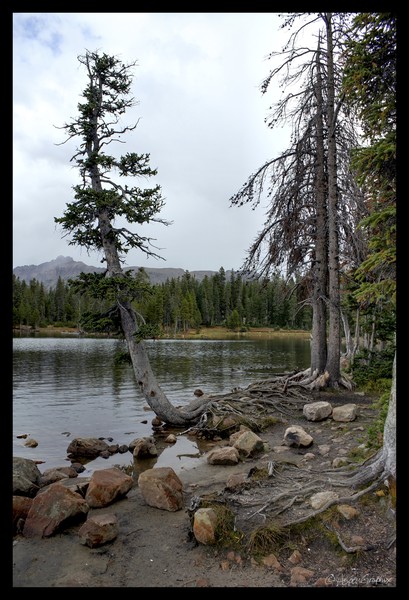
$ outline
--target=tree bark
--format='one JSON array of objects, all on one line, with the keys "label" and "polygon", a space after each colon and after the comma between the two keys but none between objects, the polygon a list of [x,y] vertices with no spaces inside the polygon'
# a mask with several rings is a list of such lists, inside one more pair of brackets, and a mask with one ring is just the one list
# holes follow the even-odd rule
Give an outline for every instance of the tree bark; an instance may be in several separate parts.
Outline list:
[{"label": "tree bark", "polygon": [[351,482],[354,487],[370,484],[377,479],[382,480],[388,480],[389,485],[394,486],[396,481],[396,382],[396,351],[395,354],[392,373],[392,382],[387,417],[385,421],[383,436],[383,446],[368,463],[365,463],[352,478]]},{"label": "tree bark", "polygon": [[326,368],[328,386],[338,387],[340,379],[341,330],[340,321],[340,288],[339,265],[339,248],[337,215],[338,203],[337,174],[336,129],[335,93],[333,54],[332,23],[332,13],[326,13],[327,63],[328,80],[327,89],[328,139],[328,227],[329,249],[328,255],[329,279],[329,320],[328,343],[328,352]]},{"label": "tree bark", "polygon": [[327,357],[326,312],[327,278],[327,208],[326,199],[327,191],[325,171],[323,120],[323,103],[320,59],[321,61],[320,40],[316,55],[316,77],[314,89],[317,104],[316,121],[316,151],[315,174],[316,206],[316,228],[315,251],[315,261],[313,265],[313,290],[312,307],[313,311],[312,328],[311,359],[311,375],[315,373],[321,375],[325,369]]},{"label": "tree bark", "polygon": [[146,348],[143,341],[137,342],[134,336],[137,330],[137,326],[135,316],[132,308],[129,302],[125,302],[120,305],[121,322],[136,379],[142,393],[150,406],[157,416],[163,421],[172,425],[177,426],[184,427],[196,421],[204,409],[205,404],[203,401],[196,410],[186,409],[178,409],[172,405],[158,384],[151,368]]}]

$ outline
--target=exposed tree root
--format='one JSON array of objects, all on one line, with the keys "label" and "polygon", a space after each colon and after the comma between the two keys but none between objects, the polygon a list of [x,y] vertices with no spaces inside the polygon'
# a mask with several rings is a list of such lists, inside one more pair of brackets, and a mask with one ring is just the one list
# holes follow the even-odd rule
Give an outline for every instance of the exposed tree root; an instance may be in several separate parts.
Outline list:
[{"label": "exposed tree root", "polygon": [[[251,497],[232,491],[224,490],[223,495],[226,501],[247,510],[247,521],[257,518],[266,521],[279,518],[281,527],[290,527],[307,521],[322,513],[335,504],[352,503],[384,484],[388,475],[382,450],[351,471],[351,466],[324,470],[303,469],[290,464],[270,462],[268,466],[268,477],[264,480],[256,481],[249,479],[252,490]],[[315,373],[311,375],[310,370],[297,373],[286,374],[255,382],[244,389],[236,388],[226,394],[206,396],[205,410],[198,423],[188,430],[211,436],[229,434],[243,422],[255,431],[259,430],[263,419],[270,418],[274,415],[289,417],[299,417],[304,405],[316,398],[311,391],[327,387],[328,377],[326,373],[319,376]],[[331,500],[317,510],[312,510],[308,500],[315,493],[334,490],[341,487],[351,492]],[[349,390],[353,389],[352,383],[346,378],[339,383]],[[356,552],[358,547],[348,548],[339,537],[340,544],[346,552]],[[249,514],[249,506],[255,509]]]},{"label": "exposed tree root", "polygon": [[[201,431],[209,436],[220,432],[220,428],[223,424],[223,418],[229,415],[234,415],[251,426],[257,429],[260,420],[275,413],[289,417],[294,416],[301,411],[306,403],[311,402],[313,397],[312,391],[321,390],[328,387],[328,373],[320,375],[316,373],[311,375],[309,369],[301,372],[278,375],[270,379],[266,379],[254,382],[245,388],[234,388],[231,392],[223,394],[203,396],[200,400],[195,400],[182,410],[188,414],[190,419],[194,415],[200,416],[196,424],[185,431]],[[343,376],[339,384],[349,390],[353,389],[353,383]]]},{"label": "exposed tree root", "polygon": [[327,523],[325,523],[324,526],[336,536],[341,547],[346,553],[356,553],[362,551],[367,551],[373,549],[373,545],[370,544],[353,546],[347,546],[343,541],[339,532],[334,529]]}]

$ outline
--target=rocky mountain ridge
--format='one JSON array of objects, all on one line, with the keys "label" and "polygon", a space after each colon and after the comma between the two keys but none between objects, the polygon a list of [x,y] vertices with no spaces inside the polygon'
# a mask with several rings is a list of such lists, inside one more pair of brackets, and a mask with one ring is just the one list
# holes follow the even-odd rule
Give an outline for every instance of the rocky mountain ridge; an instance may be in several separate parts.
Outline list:
[{"label": "rocky mountain ridge", "polygon": [[[54,288],[60,276],[63,281],[77,277],[81,273],[103,272],[106,268],[92,266],[88,265],[81,261],[74,261],[72,257],[59,256],[55,259],[38,265],[26,265],[13,268],[13,274],[21,280],[27,283],[34,279],[43,284],[47,289]],[[181,277],[188,271],[181,268],[161,268],[143,267],[149,277],[150,281],[152,285],[164,283],[169,279]],[[205,269],[201,271],[190,271],[188,272],[200,282],[207,275],[209,278],[217,272]],[[125,269],[136,271],[141,267],[134,266]],[[230,271],[226,271],[226,276],[230,276]]]}]

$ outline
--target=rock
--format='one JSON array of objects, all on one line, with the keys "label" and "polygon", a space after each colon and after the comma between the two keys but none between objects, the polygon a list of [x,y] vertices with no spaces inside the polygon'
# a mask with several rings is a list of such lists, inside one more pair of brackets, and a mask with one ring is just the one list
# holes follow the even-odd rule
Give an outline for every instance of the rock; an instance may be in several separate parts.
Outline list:
[{"label": "rock", "polygon": [[341,504],[337,506],[338,513],[339,512],[345,519],[350,520],[358,516],[359,515],[359,511],[355,508],[349,505],[345,504]]},{"label": "rock", "polygon": [[34,448],[38,446],[38,442],[34,439],[33,438],[29,438],[25,441],[24,446]]},{"label": "rock", "polygon": [[298,426],[292,426],[287,428],[284,435],[284,442],[287,446],[296,447],[308,447],[312,445],[313,439],[302,427]]},{"label": "rock", "polygon": [[70,467],[61,467],[59,468],[54,468],[48,469],[41,475],[40,480],[40,487],[43,487],[52,483],[65,479],[78,477],[78,473],[74,468]]},{"label": "rock", "polygon": [[92,474],[86,494],[85,499],[90,508],[95,508],[104,507],[125,496],[133,486],[133,478],[125,473],[117,467],[112,468],[106,469],[96,471]]},{"label": "rock", "polygon": [[103,452],[108,450],[108,444],[104,441],[97,438],[75,438],[69,445],[67,449],[67,455],[71,458],[83,457],[86,458],[95,458],[99,456]]},{"label": "rock", "polygon": [[13,496],[12,501],[12,512],[13,528],[14,534],[22,530],[21,523],[24,527],[24,521],[26,520],[27,516],[32,504],[33,500],[32,498],[24,496]]},{"label": "rock", "polygon": [[175,472],[171,467],[159,467],[151,469],[147,469],[140,474],[138,480],[138,485],[145,502],[149,505],[161,509],[171,511],[176,511],[183,508],[183,484]]},{"label": "rock", "polygon": [[303,414],[307,420],[312,421],[321,421],[329,417],[332,413],[332,407],[330,403],[325,401],[312,402],[314,403],[305,404],[303,408]]},{"label": "rock", "polygon": [[228,446],[220,448],[216,448],[210,451],[207,456],[207,460],[208,464],[219,465],[233,465],[239,463],[239,451],[235,448],[231,446]]},{"label": "rock", "polygon": [[330,491],[323,491],[325,492],[320,492],[313,495],[310,499],[310,503],[313,509],[317,510],[321,508],[329,502],[338,499],[338,494],[334,492]]},{"label": "rock", "polygon": [[354,421],[357,415],[357,404],[347,404],[340,406],[334,408],[332,414],[332,419],[335,421],[347,422]]},{"label": "rock", "polygon": [[216,536],[217,516],[213,508],[200,508],[194,513],[193,528],[193,532],[196,539],[199,543],[206,544],[212,544],[215,542]]},{"label": "rock", "polygon": [[284,568],[273,553],[270,554],[262,558],[262,561],[261,561],[263,565],[274,569],[278,571],[284,571]]},{"label": "rock", "polygon": [[140,459],[156,457],[158,453],[153,437],[146,437],[135,440],[129,444],[129,448],[133,453],[133,457]]},{"label": "rock", "polygon": [[92,548],[103,545],[104,544],[115,539],[118,534],[118,523],[116,515],[108,513],[99,515],[89,516],[86,522],[81,527],[78,533],[81,543]]},{"label": "rock", "polygon": [[335,457],[332,462],[332,467],[334,468],[338,468],[347,465],[349,461],[346,458],[338,456],[339,457]]},{"label": "rock", "polygon": [[234,491],[235,489],[239,489],[243,486],[246,481],[248,481],[247,473],[235,473],[230,475],[227,479],[226,484],[226,489],[229,491]]},{"label": "rock", "polygon": [[35,462],[29,459],[18,457],[13,457],[13,495],[19,495],[23,496],[34,497],[40,488],[40,482],[41,474]]},{"label": "rock", "polygon": [[62,528],[79,520],[84,519],[89,510],[89,506],[81,496],[57,482],[42,490],[33,500],[24,525],[23,534],[26,537],[47,537],[51,536]]},{"label": "rock", "polygon": [[290,586],[294,586],[300,584],[304,584],[314,575],[314,571],[303,567],[297,566],[291,569],[291,573]]},{"label": "rock", "polygon": [[234,448],[238,450],[240,456],[249,457],[255,456],[264,450],[264,443],[262,439],[256,434],[250,430],[241,433],[237,438],[233,445]]},{"label": "rock", "polygon": [[299,550],[295,549],[289,558],[288,561],[293,564],[297,564],[302,561],[302,556]]}]

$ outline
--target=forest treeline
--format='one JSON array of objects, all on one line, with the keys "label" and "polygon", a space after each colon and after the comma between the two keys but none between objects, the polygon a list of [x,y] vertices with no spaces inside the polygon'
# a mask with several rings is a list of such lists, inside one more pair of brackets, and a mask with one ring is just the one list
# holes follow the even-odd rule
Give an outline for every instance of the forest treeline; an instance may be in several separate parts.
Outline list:
[{"label": "forest treeline", "polygon": [[[310,329],[312,316],[310,307],[304,301],[302,288],[294,281],[287,282],[279,275],[262,281],[245,279],[233,270],[227,278],[224,268],[220,268],[218,272],[199,281],[187,271],[181,277],[168,279],[165,283],[151,285],[145,271],[141,268],[135,277],[139,280],[139,296],[134,302],[134,307],[142,319],[145,338],[155,336],[164,331],[177,334],[192,328],[223,326],[233,330],[245,330],[251,327],[268,327],[280,329]],[[77,292],[74,286],[60,278],[54,288],[46,289],[42,283],[33,278],[29,283],[13,275],[13,327],[29,326],[35,328],[54,326],[76,327],[80,331],[90,333],[96,332],[115,333],[118,329],[109,301],[105,299],[96,299],[89,294]]]},{"label": "forest treeline", "polygon": [[[187,270],[182,277],[170,278],[164,283],[151,285],[147,274],[142,267],[134,276],[137,282],[138,296],[132,303],[141,320],[140,337],[146,338],[159,337],[163,334],[176,335],[187,330],[221,326],[233,331],[246,331],[254,327],[266,327],[274,329],[301,330],[312,331],[312,309],[308,299],[308,292],[304,287],[302,281],[288,280],[278,274],[260,279],[249,279],[232,270],[228,277],[222,266],[218,272],[199,281]],[[60,276],[55,287],[47,288],[35,278],[28,283],[13,274],[13,328],[29,327],[35,329],[51,326],[76,328],[80,333],[93,333],[120,334],[120,328],[117,317],[109,298],[97,298],[91,293],[77,291],[74,281],[64,281]],[[344,335],[349,357],[363,349],[384,348],[388,342],[392,342],[395,325],[395,312],[384,308],[376,311],[371,307],[366,311],[355,302],[352,288],[345,287],[342,298]]]}]

